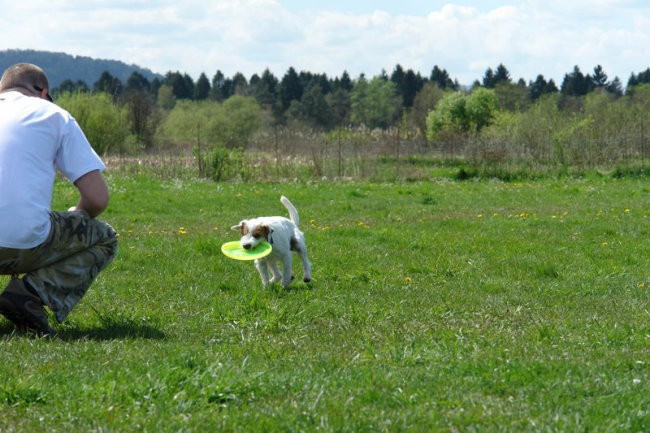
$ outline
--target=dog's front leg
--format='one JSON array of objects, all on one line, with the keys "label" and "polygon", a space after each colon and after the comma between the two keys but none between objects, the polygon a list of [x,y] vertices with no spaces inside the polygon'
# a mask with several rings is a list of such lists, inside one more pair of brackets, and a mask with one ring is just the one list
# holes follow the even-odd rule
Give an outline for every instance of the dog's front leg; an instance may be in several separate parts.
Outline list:
[{"label": "dog's front leg", "polygon": [[268,264],[266,261],[260,260],[259,259],[254,261],[255,266],[259,273],[262,280],[263,285],[266,286],[269,284],[269,275]]},{"label": "dog's front leg", "polygon": [[272,282],[281,282],[283,278],[283,277],[278,266],[277,262],[273,262],[270,266],[271,269],[273,273],[273,277],[271,281]]}]

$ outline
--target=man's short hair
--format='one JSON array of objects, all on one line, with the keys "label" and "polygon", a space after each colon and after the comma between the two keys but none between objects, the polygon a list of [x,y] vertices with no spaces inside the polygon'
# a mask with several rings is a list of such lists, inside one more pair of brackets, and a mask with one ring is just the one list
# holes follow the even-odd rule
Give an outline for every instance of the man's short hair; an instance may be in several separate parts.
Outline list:
[{"label": "man's short hair", "polygon": [[48,79],[44,71],[39,67],[33,64],[27,63],[18,63],[7,68],[4,72],[0,80],[0,91],[3,91],[16,88],[25,88],[30,90],[49,89],[49,84]]}]

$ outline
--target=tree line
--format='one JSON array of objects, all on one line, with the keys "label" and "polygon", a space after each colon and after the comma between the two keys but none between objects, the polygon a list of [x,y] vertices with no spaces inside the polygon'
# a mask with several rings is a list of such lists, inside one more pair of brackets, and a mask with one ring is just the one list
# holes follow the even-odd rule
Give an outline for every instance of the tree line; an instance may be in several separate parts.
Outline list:
[{"label": "tree line", "polygon": [[[169,71],[162,79],[149,80],[136,71],[124,83],[106,70],[90,88],[84,81],[63,80],[54,93],[106,92],[116,101],[128,102],[139,96],[146,96],[150,101],[167,110],[172,109],[177,101],[224,101],[235,95],[253,97],[265,111],[271,112],[275,123],[299,122],[310,127],[326,130],[343,125],[364,123],[368,128],[385,128],[394,123],[404,111],[428,110],[426,99],[435,89],[445,91],[458,91],[462,86],[445,70],[435,65],[427,77],[398,64],[389,75],[384,71],[379,75],[369,79],[363,73],[354,81],[345,70],[340,77],[330,78],[325,74],[297,71],[291,66],[280,79],[267,69],[261,75],[253,74],[248,80],[241,72],[227,78],[219,69],[210,80],[203,72],[196,81],[186,73]],[[472,89],[481,87],[495,90],[500,108],[524,110],[543,95],[557,93],[565,97],[579,97],[600,89],[618,97],[625,92],[619,77],[610,80],[601,66],[596,66],[592,73],[584,74],[578,66],[565,75],[559,86],[551,79],[547,80],[541,74],[528,83],[521,79],[515,82],[504,65],[500,63],[494,70],[488,67],[482,79],[473,82]],[[638,74],[631,73],[626,88],[650,82],[650,68]],[[415,113],[416,117],[422,117],[423,113]]]},{"label": "tree line", "polygon": [[[565,76],[559,85],[540,74],[532,81],[513,80],[503,63],[494,68],[488,68],[481,79],[465,89],[443,69],[435,65],[427,77],[397,64],[390,74],[385,72],[370,78],[362,74],[353,80],[347,72],[335,78],[290,68],[280,79],[267,69],[260,75],[254,74],[249,80],[240,72],[229,78],[218,70],[210,80],[203,72],[195,82],[187,73],[169,71],[162,79],[149,80],[138,72],[133,72],[125,83],[105,71],[91,88],[82,81],[64,80],[53,92],[61,105],[70,110],[93,138],[92,143],[99,152],[123,152],[135,149],[171,148],[180,145],[191,145],[208,154],[208,160],[198,159],[216,170],[237,149],[246,149],[256,134],[284,129],[322,133],[326,137],[334,131],[349,128],[386,131],[397,127],[410,140],[418,140],[456,156],[478,156],[494,160],[495,155],[546,155],[547,159],[567,161],[565,154],[559,159],[560,143],[571,143],[573,155],[580,155],[580,138],[573,135],[599,130],[596,126],[611,125],[606,138],[612,143],[623,143],[618,131],[638,127],[643,129],[639,139],[645,143],[647,112],[633,107],[647,106],[648,93],[644,87],[650,87],[650,68],[637,74],[632,73],[624,90],[619,77],[610,80],[600,64],[586,75],[577,66]],[[543,132],[530,130],[535,123],[546,123],[545,138],[530,137]],[[624,121],[613,124],[615,118],[621,118],[620,113],[627,113]],[[611,112],[594,106],[606,106],[620,114]],[[521,144],[529,150],[524,153],[517,147]],[[608,141],[606,148],[616,150]],[[590,136],[591,142],[598,141],[597,137]]]}]

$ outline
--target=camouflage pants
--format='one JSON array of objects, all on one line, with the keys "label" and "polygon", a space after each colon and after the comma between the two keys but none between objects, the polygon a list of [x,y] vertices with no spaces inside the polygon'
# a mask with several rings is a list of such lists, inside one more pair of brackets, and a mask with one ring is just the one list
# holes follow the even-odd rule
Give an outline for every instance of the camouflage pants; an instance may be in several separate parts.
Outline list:
[{"label": "camouflage pants", "polygon": [[0,274],[25,274],[24,278],[36,291],[42,300],[54,313],[57,320],[61,323],[84,295],[100,271],[111,262],[117,251],[117,235],[109,224],[92,218],[85,212],[50,212],[51,228],[47,239],[40,245],[31,249],[0,248]]}]

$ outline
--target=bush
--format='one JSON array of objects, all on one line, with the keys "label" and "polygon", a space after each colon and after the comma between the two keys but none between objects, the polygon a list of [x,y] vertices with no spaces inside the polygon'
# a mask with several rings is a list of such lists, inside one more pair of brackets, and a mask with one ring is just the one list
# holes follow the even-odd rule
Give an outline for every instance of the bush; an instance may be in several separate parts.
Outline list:
[{"label": "bush", "polygon": [[69,111],[81,127],[90,143],[98,154],[106,154],[110,153],[121,154],[131,150],[129,144],[135,142],[129,139],[129,124],[127,120],[125,110],[114,104],[110,96],[105,93],[65,93],[57,98],[57,104]]},{"label": "bush", "polygon": [[229,149],[222,147],[216,147],[208,154],[205,166],[205,171],[202,175],[215,181],[219,181],[236,178],[241,178],[245,179],[248,177],[243,168],[244,152],[242,148]]}]

